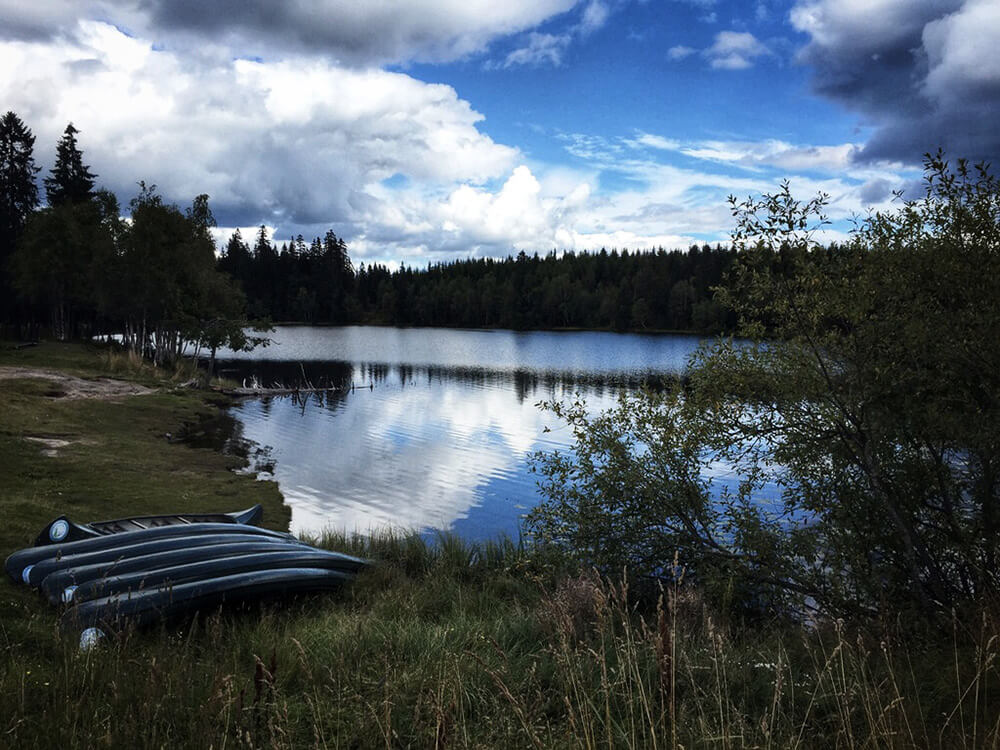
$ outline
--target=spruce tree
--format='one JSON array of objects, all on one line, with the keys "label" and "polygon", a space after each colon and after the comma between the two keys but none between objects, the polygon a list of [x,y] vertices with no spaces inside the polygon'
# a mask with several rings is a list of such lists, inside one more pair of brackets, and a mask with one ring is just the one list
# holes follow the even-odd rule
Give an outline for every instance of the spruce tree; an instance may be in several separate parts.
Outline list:
[{"label": "spruce tree", "polygon": [[15,113],[8,111],[0,121],[0,229],[5,257],[9,253],[17,237],[23,230],[29,214],[37,207],[39,200],[35,175],[41,169],[34,164],[33,154],[34,136]]},{"label": "spruce tree", "polygon": [[249,247],[243,239],[238,227],[231,236],[218,262],[219,269],[227,273],[246,288],[250,273],[252,260]]},{"label": "spruce tree", "polygon": [[70,203],[80,203],[90,200],[93,196],[94,181],[96,177],[82,161],[82,153],[77,144],[76,135],[79,131],[69,122],[57,146],[57,155],[55,165],[51,171],[51,176],[44,179],[48,201],[51,206],[55,206]]},{"label": "spruce tree", "polygon": [[0,120],[0,300],[0,320],[9,320],[14,312],[12,304],[13,293],[9,287],[8,262],[25,227],[29,216],[39,203],[38,187],[34,177],[40,168],[34,165],[33,150],[35,138],[31,132],[14,112],[8,111]]}]

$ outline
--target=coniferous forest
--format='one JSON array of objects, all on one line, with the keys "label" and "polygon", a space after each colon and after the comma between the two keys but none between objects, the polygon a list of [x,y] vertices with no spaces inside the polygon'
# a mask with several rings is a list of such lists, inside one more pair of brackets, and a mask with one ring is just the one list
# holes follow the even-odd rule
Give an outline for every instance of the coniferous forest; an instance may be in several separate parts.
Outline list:
[{"label": "coniferous forest", "polygon": [[598,328],[620,330],[671,330],[718,332],[732,323],[711,295],[732,259],[732,252],[719,246],[693,246],[687,251],[634,252],[602,249],[595,253],[551,252],[544,256],[522,253],[499,260],[484,257],[418,268],[404,266],[393,272],[379,264],[353,266],[345,243],[331,231],[307,245],[301,236],[275,248],[262,227],[251,247],[237,230],[227,243],[218,266],[239,282],[247,295],[250,317],[313,323],[366,323],[390,325],[528,329],[539,328]]}]

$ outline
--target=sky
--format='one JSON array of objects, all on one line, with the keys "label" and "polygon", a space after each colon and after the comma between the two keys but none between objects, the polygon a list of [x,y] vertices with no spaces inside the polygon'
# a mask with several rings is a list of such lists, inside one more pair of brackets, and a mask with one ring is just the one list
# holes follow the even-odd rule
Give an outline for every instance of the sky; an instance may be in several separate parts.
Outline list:
[{"label": "sky", "polygon": [[734,225],[726,199],[774,192],[784,179],[801,200],[828,194],[826,239],[842,238],[857,217],[894,206],[894,192],[919,195],[922,155],[941,146],[950,157],[1000,161],[1000,0],[232,0],[0,0],[0,111],[15,111],[36,134],[35,159],[47,174],[65,124],[74,123],[86,163],[126,206],[141,179],[182,208],[207,192],[223,243],[237,226],[250,239],[263,224],[279,244],[300,233],[308,240],[331,229],[346,240],[354,262],[417,266],[459,258],[570,250],[675,248],[725,240]]}]

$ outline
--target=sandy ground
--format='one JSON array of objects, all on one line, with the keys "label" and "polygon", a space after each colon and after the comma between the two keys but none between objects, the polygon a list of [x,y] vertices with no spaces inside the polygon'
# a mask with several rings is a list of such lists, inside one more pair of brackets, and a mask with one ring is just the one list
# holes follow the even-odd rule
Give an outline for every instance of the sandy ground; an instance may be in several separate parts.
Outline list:
[{"label": "sandy ground", "polygon": [[155,392],[155,389],[125,381],[108,378],[86,379],[47,369],[12,366],[0,366],[0,380],[23,378],[37,378],[52,381],[55,385],[51,396],[55,398],[80,399],[92,398],[101,399],[115,399],[127,396],[143,395]]},{"label": "sandy ground", "polygon": [[[43,379],[52,383],[51,398],[80,399],[96,399],[113,400],[125,397],[153,393],[154,389],[125,381],[108,378],[86,379],[53,370],[13,366],[0,366],[0,382],[10,379],[29,378]],[[60,449],[81,441],[70,436],[58,435],[25,435],[24,439],[39,446],[43,455],[54,458],[60,455]]]}]

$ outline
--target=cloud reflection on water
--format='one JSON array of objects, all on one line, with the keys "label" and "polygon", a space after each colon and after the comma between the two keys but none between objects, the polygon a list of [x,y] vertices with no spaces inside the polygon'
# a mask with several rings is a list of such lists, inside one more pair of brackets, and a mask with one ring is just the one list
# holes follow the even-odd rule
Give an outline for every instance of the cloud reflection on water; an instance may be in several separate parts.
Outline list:
[{"label": "cloud reflection on water", "polygon": [[570,447],[571,431],[535,405],[540,401],[570,399],[579,392],[595,412],[611,405],[617,392],[678,375],[701,340],[697,336],[620,334],[601,332],[527,332],[344,326],[340,327],[279,326],[272,335],[273,345],[247,353],[226,353],[219,371],[237,380],[252,379],[264,385],[308,383],[337,390],[299,400],[286,397],[247,401],[234,408],[248,438],[273,449],[275,476],[292,510],[293,531],[318,531],[325,527],[363,531],[388,526],[407,529],[457,529],[468,538],[491,538],[502,532],[517,535],[520,516],[540,499],[527,460],[528,452]]},{"label": "cloud reflection on water", "polygon": [[[339,366],[333,369],[343,390],[328,397],[308,397],[303,402],[286,397],[247,401],[234,408],[234,414],[244,423],[246,437],[273,448],[275,477],[292,509],[292,531],[318,531],[326,527],[364,532],[383,527],[420,530],[452,528],[457,521],[470,519],[463,527],[466,536],[492,537],[502,532],[517,535],[519,515],[538,501],[533,475],[528,471],[527,456],[532,451],[569,447],[571,433],[536,405],[540,400],[569,399],[579,392],[597,410],[611,405],[617,386],[612,383],[585,383],[553,376],[475,372],[393,366]],[[484,517],[482,527],[473,521],[478,510]]]}]

